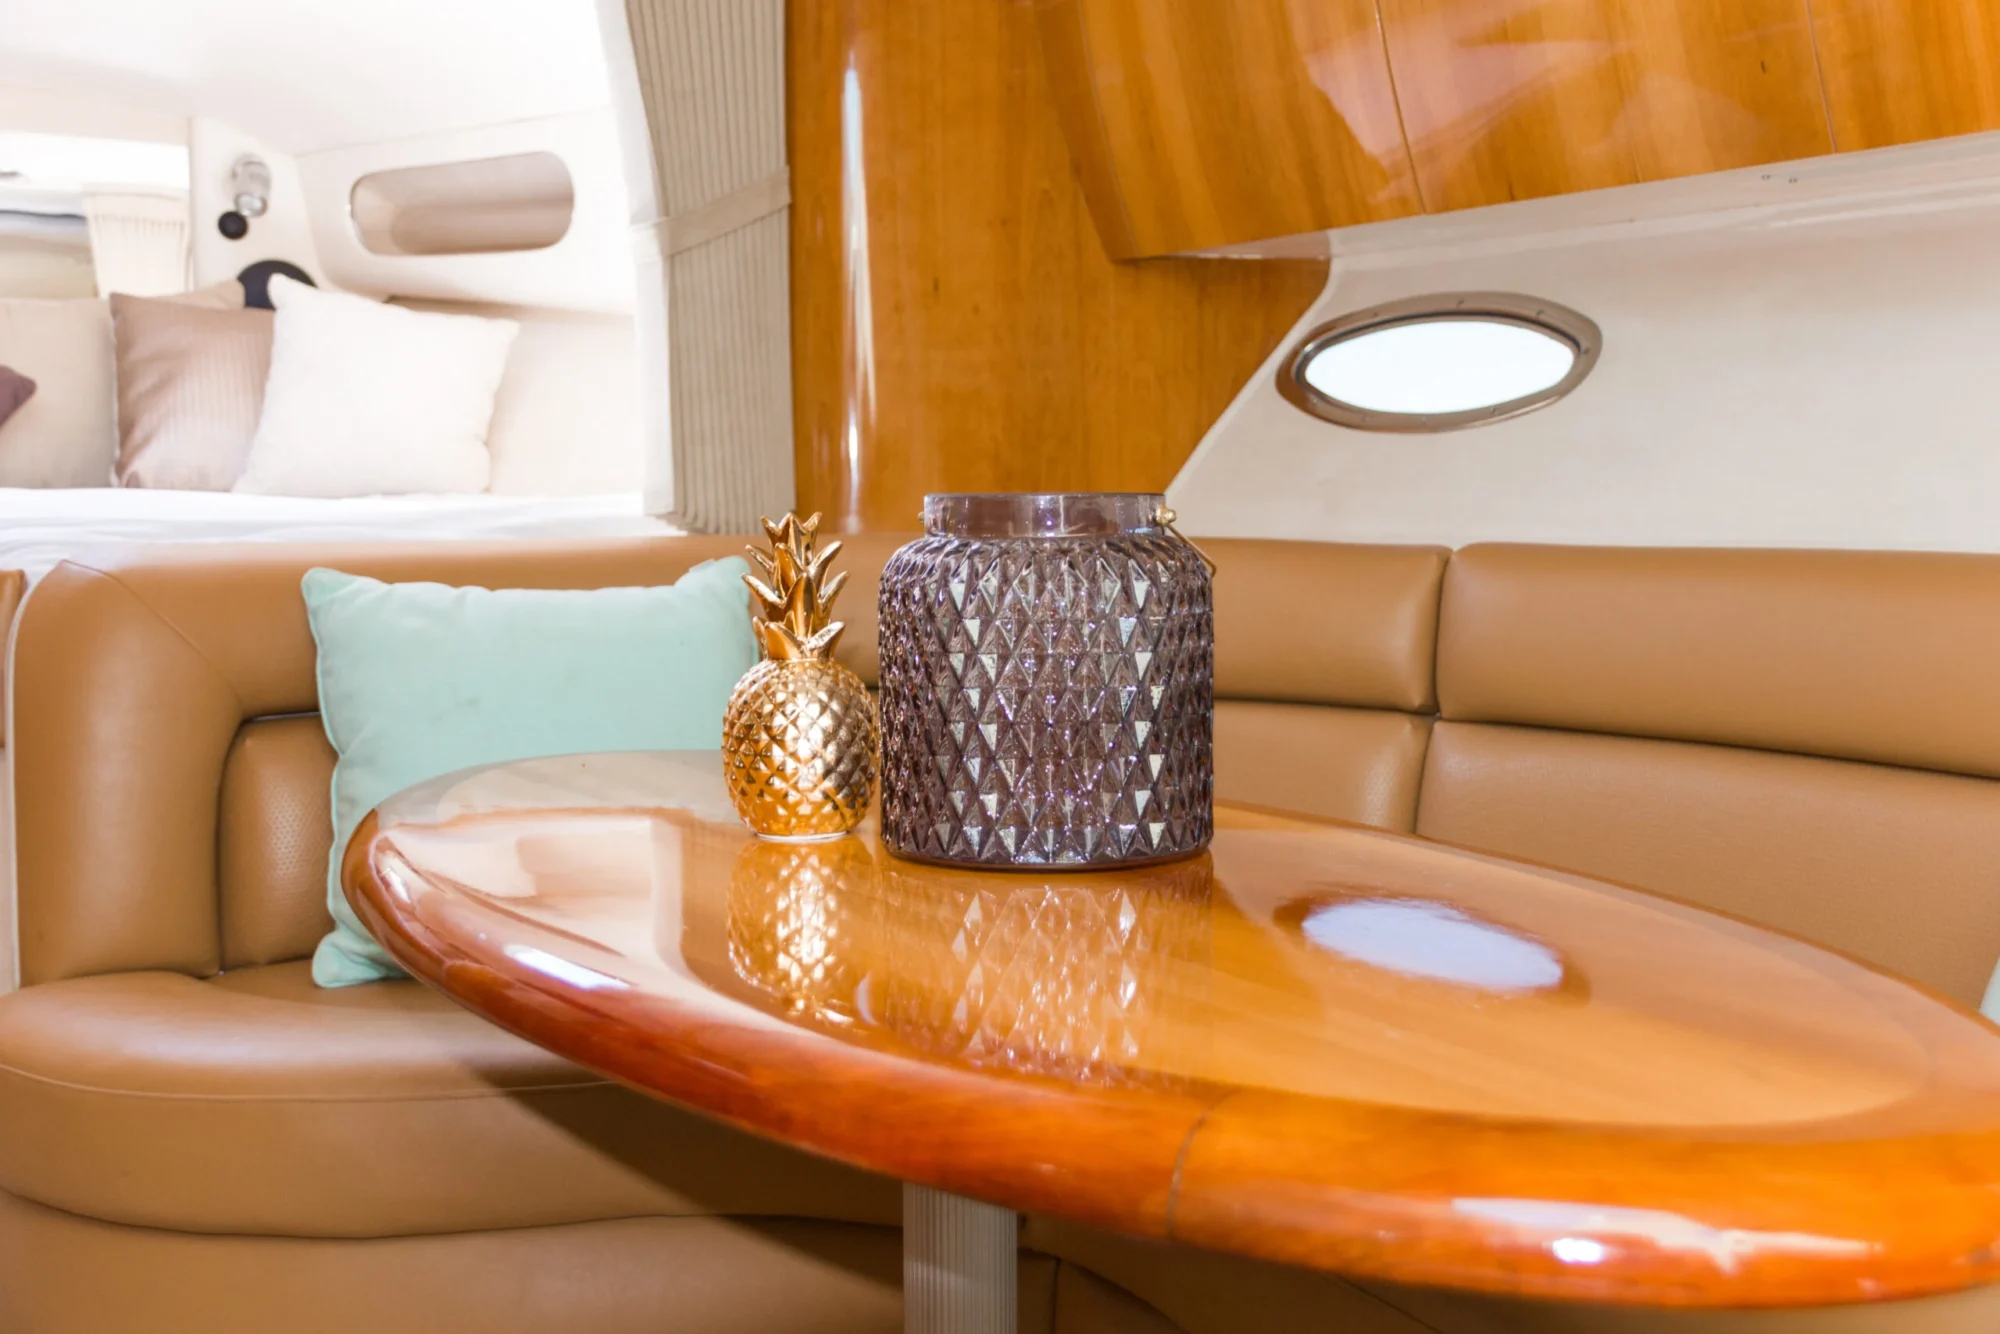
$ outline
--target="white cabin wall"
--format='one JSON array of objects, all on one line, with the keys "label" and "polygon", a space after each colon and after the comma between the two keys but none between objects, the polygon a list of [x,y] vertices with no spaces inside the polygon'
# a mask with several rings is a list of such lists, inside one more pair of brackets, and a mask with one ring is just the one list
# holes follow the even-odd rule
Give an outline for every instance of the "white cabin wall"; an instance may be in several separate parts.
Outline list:
[{"label": "white cabin wall", "polygon": [[[495,493],[556,495],[641,491],[646,473],[641,433],[640,362],[634,327],[635,281],[627,230],[627,203],[618,136],[608,107],[469,129],[458,129],[304,154],[297,161],[323,284],[419,308],[513,318],[520,323],[488,443],[494,454]],[[367,250],[349,216],[349,202],[356,180],[378,171],[545,151],[560,157],[571,177],[575,200],[569,228],[557,243],[539,250],[441,255],[383,255]]]},{"label": "white cabin wall", "polygon": [[[609,107],[357,145],[301,155],[297,162],[316,247],[331,285],[371,295],[486,302],[630,315],[634,305],[634,279],[627,229],[627,204],[617,130]],[[553,152],[567,166],[576,193],[570,228],[556,244],[539,250],[457,255],[380,255],[363,246],[349,216],[349,200],[355,181],[369,173],[407,167],[466,161],[541,151]]]},{"label": "white cabin wall", "polygon": [[631,316],[398,297],[393,302],[417,310],[515,319],[521,326],[510,352],[487,441],[493,465],[490,489],[496,494],[553,496],[642,492],[645,480],[639,358]]},{"label": "white cabin wall", "polygon": [[60,90],[75,102],[88,99],[209,118],[246,128],[282,151],[297,154],[464,127],[499,124],[604,105],[609,94],[590,0],[97,0],[16,0],[0,9],[0,97],[14,87]]},{"label": "white cabin wall", "polygon": [[185,115],[139,104],[59,87],[40,87],[19,79],[0,78],[0,130],[183,144],[187,141],[188,121]]},{"label": "white cabin wall", "polygon": [[[1336,257],[1329,287],[1298,331],[1350,310],[1422,293],[1487,288],[1525,292],[1574,307],[1601,325],[1605,349],[1596,371],[1574,394],[1549,408],[1494,425],[1429,436],[1356,432],[1310,417],[1279,398],[1274,377],[1293,335],[1214,427],[1170,489],[1170,500],[1192,533],[1460,545],[1479,540],[2000,550],[2000,265],[2000,146],[1963,141],[1917,158],[1888,153],[1811,176],[1723,178],[1621,200],[1618,192],[1330,235]],[[1723,207],[1688,211],[1701,191]],[[1771,202],[1789,184],[1803,200]]]},{"label": "white cabin wall", "polygon": [[50,300],[88,298],[96,294],[95,270],[89,245],[76,245],[12,237],[0,239],[0,293],[8,297]]},{"label": "white cabin wall", "polygon": [[[297,161],[231,124],[198,116],[189,123],[191,230],[194,285],[205,286],[231,278],[253,263],[268,259],[283,259],[301,267],[319,281],[324,281]],[[267,213],[250,221],[248,234],[233,242],[217,231],[216,218],[233,207],[232,166],[244,152],[260,156],[271,168],[272,186]]]}]

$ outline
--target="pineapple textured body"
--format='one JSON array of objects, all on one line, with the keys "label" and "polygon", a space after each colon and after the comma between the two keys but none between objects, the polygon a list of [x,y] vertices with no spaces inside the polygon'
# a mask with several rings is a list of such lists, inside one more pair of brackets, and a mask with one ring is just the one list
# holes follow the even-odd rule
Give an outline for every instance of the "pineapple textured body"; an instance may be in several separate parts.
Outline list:
[{"label": "pineapple textured body", "polygon": [[833,837],[855,828],[867,812],[875,781],[877,738],[874,704],[862,679],[840,663],[824,659],[772,660],[761,662],[738,683],[725,714],[723,744],[725,776],[738,813],[752,829],[771,838]]}]

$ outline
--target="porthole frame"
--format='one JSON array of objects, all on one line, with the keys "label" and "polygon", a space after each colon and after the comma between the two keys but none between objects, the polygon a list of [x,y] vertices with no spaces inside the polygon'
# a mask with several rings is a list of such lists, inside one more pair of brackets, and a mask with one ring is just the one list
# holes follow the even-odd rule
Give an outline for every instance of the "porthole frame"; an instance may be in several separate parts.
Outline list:
[{"label": "porthole frame", "polygon": [[[575,227],[577,188],[574,171],[561,153],[545,147],[478,157],[374,168],[352,179],[345,190],[348,227],[356,246],[371,256],[396,259],[527,254],[550,249],[566,240]],[[538,208],[561,209],[560,226],[532,216]],[[533,193],[534,186],[545,187],[546,194]]]},{"label": "porthole frame", "polygon": [[[1398,300],[1343,314],[1310,330],[1280,363],[1276,386],[1286,402],[1318,418],[1355,430],[1407,434],[1448,432],[1501,421],[1545,407],[1569,394],[1592,372],[1602,350],[1602,334],[1596,323],[1578,311],[1552,301],[1512,292],[1475,291],[1430,294]],[[1565,377],[1545,389],[1497,404],[1446,413],[1403,413],[1367,409],[1323,393],[1305,380],[1305,367],[1317,356],[1336,344],[1391,327],[1456,320],[1512,324],[1555,339],[1571,348],[1575,356]]]}]

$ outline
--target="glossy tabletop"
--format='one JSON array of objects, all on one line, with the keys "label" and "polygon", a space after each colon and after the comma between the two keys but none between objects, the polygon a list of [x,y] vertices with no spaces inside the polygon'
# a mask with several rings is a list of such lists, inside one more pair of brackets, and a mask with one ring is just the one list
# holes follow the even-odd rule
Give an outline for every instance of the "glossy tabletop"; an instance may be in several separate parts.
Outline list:
[{"label": "glossy tabletop", "polygon": [[345,885],[366,923],[413,972],[494,1021],[589,1068],[760,1134],[929,1187],[1126,1231],[1358,1275],[1581,1300],[1674,1305],[1812,1304],[1931,1293],[2000,1278],[2000,1030],[1925,991],[1794,939],[1641,892],[1407,837],[1223,804],[1212,850],[1189,862],[1129,871],[964,872],[895,860],[873,832],[814,846],[758,842],[734,818],[714,754],[664,752],[524,761],[438,780],[385,803],[347,850]]}]

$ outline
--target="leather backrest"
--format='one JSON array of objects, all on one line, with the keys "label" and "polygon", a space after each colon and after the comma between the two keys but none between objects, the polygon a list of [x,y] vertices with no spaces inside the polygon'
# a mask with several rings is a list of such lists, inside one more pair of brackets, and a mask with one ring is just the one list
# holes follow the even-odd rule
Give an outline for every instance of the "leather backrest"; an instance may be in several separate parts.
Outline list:
[{"label": "leather backrest", "polygon": [[1214,742],[1215,790],[1219,798],[1408,832],[1413,828],[1431,723],[1429,716],[1382,710],[1223,699],[1216,702]]},{"label": "leather backrest", "polygon": [[1433,665],[1440,588],[1448,555],[1442,548],[1206,539],[1201,544],[1215,561],[1216,693],[1215,739],[1216,793],[1221,798],[1406,831],[1412,829],[1434,698]]},{"label": "leather backrest", "polygon": [[326,902],[329,855],[333,833],[329,794],[335,755],[318,714],[246,721],[238,731],[222,772],[217,829],[217,872],[221,968],[226,969],[275,963],[308,956],[333,924]]},{"label": "leather backrest", "polygon": [[[574,588],[669,582],[696,563],[742,549],[740,538],[675,538],[592,542],[346,546],[188,545],[143,552],[100,568],[65,562],[47,575],[23,604],[14,653],[17,899],[21,983],[150,967],[208,976],[223,965],[221,922],[247,919],[220,901],[220,849],[255,841],[222,826],[224,773],[246,720],[315,712],[314,650],[298,585],[306,569],[324,564],[379,578],[507,587]],[[255,795],[231,806],[238,818],[263,818]],[[256,794],[257,783],[240,778],[232,790]]]},{"label": "leather backrest", "polygon": [[1201,545],[1218,564],[1214,579],[1217,694],[1222,698],[1340,705],[1425,713],[1434,709],[1433,667],[1441,585],[1449,552],[1435,547],[1203,539]]},{"label": "leather backrest", "polygon": [[[298,589],[304,571],[320,564],[381,578],[506,588],[581,588],[668,582],[698,562],[741,551],[744,538],[688,538],[590,542],[309,547],[255,545],[159,548],[99,567],[66,562],[43,580],[22,610],[14,668],[18,798],[18,895],[22,984],[95,973],[158,967],[198,975],[307,955],[325,928],[324,872],[331,836],[326,787],[332,759],[317,721],[313,646]],[[1431,700],[1431,657],[1445,553],[1432,549],[1216,541],[1218,652],[1217,784],[1220,795],[1407,829],[1412,821],[1428,720],[1409,716]],[[900,536],[852,536],[839,563],[852,572],[841,658],[874,683],[877,580]]]},{"label": "leather backrest", "polygon": [[1976,1006],[2000,954],[2000,783],[1980,778],[1748,749],[1585,733],[1442,721],[1436,725],[1423,779],[1417,828],[1422,835],[1604,877],[1754,920],[1864,959]]},{"label": "leather backrest", "polygon": [[2000,777],[2000,674],[1991,669],[2000,643],[2000,558],[1982,555],[1894,552],[1658,549],[1480,545],[1456,553],[1445,582],[1436,673],[1444,717],[1736,745]]},{"label": "leather backrest", "polygon": [[2000,895],[1992,889],[2000,848],[2000,684],[1980,645],[2000,632],[2000,557],[1906,553],[1620,549],[1478,545],[1456,554],[1446,578],[1438,643],[1439,713],[1419,797],[1418,833],[1599,875],[1735,913],[1847,951],[1975,1004],[2000,952]]}]

